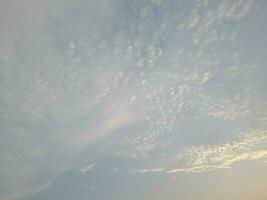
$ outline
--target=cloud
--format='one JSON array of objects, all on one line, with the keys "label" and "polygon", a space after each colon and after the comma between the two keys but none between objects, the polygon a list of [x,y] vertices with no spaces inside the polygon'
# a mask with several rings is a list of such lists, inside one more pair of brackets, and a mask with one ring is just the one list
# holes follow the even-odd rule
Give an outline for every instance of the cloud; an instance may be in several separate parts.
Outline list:
[{"label": "cloud", "polygon": [[185,168],[176,168],[167,170],[166,173],[170,174],[179,173],[196,173],[207,172],[216,170],[230,168],[227,166],[215,166],[217,165],[213,166],[206,165],[202,166],[198,166]]},{"label": "cloud", "polygon": [[148,169],[144,169],[134,170],[130,170],[130,173],[160,173],[165,171],[165,169],[161,168],[150,168]]},{"label": "cloud", "polygon": [[97,164],[93,163],[91,164],[90,164],[86,166],[84,166],[84,167],[80,169],[81,174],[84,174],[93,169],[96,165]]},{"label": "cloud", "polygon": [[230,1],[230,2],[227,0],[223,1],[222,1],[218,8],[218,18],[221,19],[233,20],[237,21],[241,20],[244,16],[248,14],[253,4],[254,0],[239,0],[234,2],[234,3]]},{"label": "cloud", "polygon": [[189,19],[188,24],[188,28],[190,29],[194,28],[194,32],[193,43],[199,45],[204,46],[209,45],[217,41],[227,40],[232,39],[231,35],[235,35],[235,30],[230,31],[224,30],[225,31],[219,30],[220,26],[217,24],[221,25],[230,21],[236,23],[243,19],[247,15],[248,15],[252,8],[255,0],[239,0],[235,1],[227,0],[222,0],[224,1],[219,1],[215,3],[210,1],[199,1],[197,8],[193,10]]},{"label": "cloud", "polygon": [[[163,141],[162,138],[176,129],[182,123],[198,117],[209,117],[224,120],[237,120],[247,118],[250,113],[247,97],[233,102],[227,91],[219,93],[221,88],[208,83],[212,79],[221,78],[217,70],[221,61],[226,61],[222,74],[228,71],[227,78],[222,80],[224,86],[231,88],[227,83],[243,74],[245,67],[239,63],[235,48],[227,43],[236,33],[235,29],[220,30],[222,24],[231,21],[237,23],[247,15],[253,6],[253,1],[248,0],[228,1],[201,1],[193,6],[191,15],[181,4],[181,12],[171,8],[162,0],[152,0],[157,6],[148,4],[145,10],[129,1],[119,1],[91,0],[86,3],[59,0],[52,4],[47,1],[36,0],[14,1],[2,0],[0,4],[1,22],[3,29],[0,39],[0,62],[5,61],[3,84],[0,89],[3,113],[0,117],[4,124],[3,139],[1,145],[1,179],[14,190],[38,191],[50,184],[50,179],[75,165],[80,153],[94,142],[113,133],[122,128],[137,123],[143,129],[133,136],[126,134],[121,142],[128,149],[116,151],[114,155],[146,160],[154,152],[174,141]],[[229,166],[238,161],[265,158],[265,151],[252,151],[253,143],[246,140],[251,146],[239,143],[220,144],[212,146],[196,146],[185,149],[170,158],[177,161],[182,160],[187,166],[172,165],[136,170],[143,173],[155,173],[196,172],[213,170]],[[221,45],[212,42],[226,40],[227,53],[221,50]],[[218,95],[211,96],[205,85],[210,86]],[[144,14],[144,21],[140,24],[138,16],[140,12]],[[90,170],[92,166],[90,165],[80,171]],[[178,25],[182,29],[175,29]],[[205,45],[212,45],[207,49]]]},{"label": "cloud", "polygon": [[261,145],[267,142],[267,132],[263,130],[255,130],[245,134],[240,134],[244,137],[233,142],[217,145],[195,146],[181,150],[180,149],[174,158],[171,158],[177,161],[175,162],[183,163],[184,167],[174,167],[169,164],[166,166],[163,165],[163,168],[153,168],[137,169],[130,171],[136,173],[166,173],[170,174],[179,173],[196,173],[213,171],[217,170],[230,168],[234,163],[242,161],[246,161],[259,160],[267,157],[267,149],[263,149],[255,150],[259,144]]}]

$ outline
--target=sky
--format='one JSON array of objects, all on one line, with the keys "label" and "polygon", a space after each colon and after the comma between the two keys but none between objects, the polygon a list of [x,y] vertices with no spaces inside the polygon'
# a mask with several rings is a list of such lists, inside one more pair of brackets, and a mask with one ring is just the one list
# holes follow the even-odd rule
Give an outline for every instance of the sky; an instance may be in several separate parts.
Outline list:
[{"label": "sky", "polygon": [[0,0],[0,200],[159,200],[213,200],[267,200],[267,175],[267,38],[267,2],[263,0],[63,0]]}]

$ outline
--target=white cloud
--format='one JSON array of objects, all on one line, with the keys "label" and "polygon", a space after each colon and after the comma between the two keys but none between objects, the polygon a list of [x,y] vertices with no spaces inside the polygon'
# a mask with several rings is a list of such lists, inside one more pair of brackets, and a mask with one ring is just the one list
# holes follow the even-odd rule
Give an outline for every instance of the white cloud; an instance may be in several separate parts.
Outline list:
[{"label": "white cloud", "polygon": [[84,167],[80,169],[81,174],[84,174],[93,169],[96,165],[97,164],[93,163],[91,164],[90,164],[86,166],[84,166]]},{"label": "white cloud", "polygon": [[149,168],[134,170],[130,172],[138,173],[157,173],[162,172],[171,174],[176,173],[196,173],[213,171],[217,170],[230,168],[234,163],[241,161],[246,161],[257,160],[262,159],[267,157],[267,149],[254,150],[258,145],[263,144],[267,142],[267,132],[263,130],[256,130],[244,134],[242,139],[237,140],[229,143],[215,145],[195,146],[181,150],[178,150],[178,152],[174,158],[177,162],[184,163],[182,167],[175,167],[175,164],[168,164],[164,167],[160,168]]}]

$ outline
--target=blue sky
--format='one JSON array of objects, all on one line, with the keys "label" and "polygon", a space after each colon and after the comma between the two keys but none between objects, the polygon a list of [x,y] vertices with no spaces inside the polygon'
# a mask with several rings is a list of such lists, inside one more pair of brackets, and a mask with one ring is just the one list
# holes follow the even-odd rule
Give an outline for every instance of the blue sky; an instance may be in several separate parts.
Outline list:
[{"label": "blue sky", "polygon": [[0,4],[0,144],[0,200],[97,199],[144,199],[148,200],[177,199],[217,199],[221,200],[238,199],[267,199],[265,189],[267,185],[267,86],[265,82],[267,71],[266,65],[267,3],[263,0],[111,0],[55,0],[16,0],[12,1],[2,0]]}]

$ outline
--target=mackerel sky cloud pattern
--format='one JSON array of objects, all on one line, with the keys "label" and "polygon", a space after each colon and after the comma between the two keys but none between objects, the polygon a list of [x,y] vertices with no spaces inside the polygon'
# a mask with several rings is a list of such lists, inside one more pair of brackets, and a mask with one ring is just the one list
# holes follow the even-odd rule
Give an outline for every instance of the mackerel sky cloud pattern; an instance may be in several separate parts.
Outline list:
[{"label": "mackerel sky cloud pattern", "polygon": [[265,0],[80,0],[73,1],[67,0],[1,0],[0,7],[0,200],[32,200],[75,199],[79,200],[98,199],[130,199],[159,199],[217,199],[221,200],[238,199],[246,200],[267,198],[265,190],[267,186],[267,86],[266,82],[267,68],[267,37],[267,4]]}]

